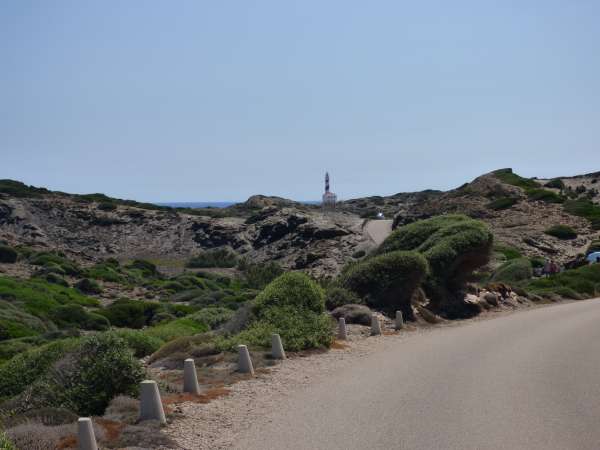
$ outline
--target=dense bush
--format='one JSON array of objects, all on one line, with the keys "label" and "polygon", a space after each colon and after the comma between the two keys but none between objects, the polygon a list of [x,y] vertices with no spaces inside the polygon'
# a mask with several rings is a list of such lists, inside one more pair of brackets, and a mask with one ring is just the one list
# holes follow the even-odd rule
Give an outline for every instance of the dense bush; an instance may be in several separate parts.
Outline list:
[{"label": "dense bush", "polygon": [[348,266],[344,271],[340,279],[341,284],[346,288],[354,292],[370,305],[379,307],[391,312],[400,309],[407,318],[412,318],[412,309],[410,304],[413,294],[427,275],[428,265],[424,257],[416,252],[394,251],[389,253],[376,256]]},{"label": "dense bush", "polygon": [[82,339],[80,347],[65,356],[58,367],[52,372],[52,378],[49,383],[51,387],[57,389],[56,396],[59,404],[49,406],[62,406],[85,416],[102,414],[112,398],[118,395],[137,395],[139,383],[144,379],[144,373],[141,365],[127,345],[125,341],[112,332],[108,332],[89,336]]},{"label": "dense bush", "polygon": [[159,275],[156,265],[151,262],[146,260],[136,259],[126,266],[127,269],[131,269],[139,271],[142,276],[147,278],[148,277],[154,277]]},{"label": "dense bush", "polygon": [[222,307],[207,307],[191,315],[190,318],[191,318],[199,323],[202,323],[206,325],[211,329],[215,329],[232,318],[234,314],[234,311],[230,309]]},{"label": "dense bush", "polygon": [[42,333],[56,329],[54,324],[43,321],[39,318],[20,309],[14,305],[8,302],[0,300],[0,341],[10,339],[38,335]]},{"label": "dense bush", "polygon": [[163,341],[157,337],[151,336],[141,330],[121,329],[115,331],[116,335],[118,336],[126,342],[128,347],[134,352],[135,357],[140,358],[151,354],[158,350],[163,343]]},{"label": "dense bush", "polygon": [[542,294],[550,292],[560,292],[556,290],[566,287],[586,298],[593,297],[600,294],[600,264],[593,264],[562,272],[549,277],[532,280],[525,288],[529,291],[538,294]]},{"label": "dense bush", "polygon": [[544,186],[550,188],[560,189],[561,190],[565,188],[565,185],[563,181],[559,178],[554,178],[546,183]]},{"label": "dense bush", "polygon": [[488,208],[494,210],[502,210],[507,209],[511,207],[517,203],[520,199],[513,197],[502,197],[492,201],[485,206]]},{"label": "dense bush", "polygon": [[530,279],[533,275],[533,270],[531,262],[528,258],[516,258],[508,261],[499,267],[492,275],[492,281],[503,282],[508,283],[508,284]]},{"label": "dense bush", "polygon": [[115,260],[116,264],[111,261],[106,261],[95,265],[85,271],[85,276],[95,279],[109,282],[113,282],[120,283],[124,281],[124,276],[120,272],[120,267],[119,262]]},{"label": "dense bush", "polygon": [[74,287],[84,294],[99,294],[103,291],[99,284],[95,281],[88,278],[83,278],[73,285]]},{"label": "dense bush", "polygon": [[376,253],[380,254],[400,250],[412,250],[421,253],[427,260],[430,270],[425,286],[433,308],[451,318],[471,315],[477,313],[470,305],[463,303],[465,284],[476,269],[486,264],[489,260],[494,237],[484,223],[462,215],[444,215],[412,223],[398,228],[381,244]]},{"label": "dense bush", "polygon": [[98,204],[98,209],[102,210],[103,211],[113,211],[117,209],[116,203],[115,205],[114,203],[107,201],[106,201]]},{"label": "dense bush", "polygon": [[42,252],[33,255],[29,262],[33,265],[42,266],[47,269],[55,271],[62,275],[67,274],[65,275],[78,276],[81,272],[80,266],[66,258],[62,253]]},{"label": "dense bush", "polygon": [[226,268],[235,267],[238,262],[238,258],[236,254],[225,248],[206,251],[204,251],[190,259],[187,264],[187,267],[194,268],[209,268],[213,267]]},{"label": "dense bush", "polygon": [[494,252],[502,254],[506,260],[510,260],[522,257],[521,252],[517,249],[513,247],[507,245],[496,243],[493,247]]},{"label": "dense bush", "polygon": [[38,197],[42,195],[51,192],[44,188],[39,188],[32,186],[28,186],[21,182],[7,179],[2,179],[0,182],[0,193],[4,193],[14,197]]},{"label": "dense bush", "polygon": [[348,304],[359,304],[363,301],[353,292],[349,290],[342,287],[336,286],[332,286],[326,290],[325,299],[325,305],[328,310],[332,310],[340,306]]},{"label": "dense bush", "polygon": [[328,347],[332,339],[332,325],[331,320],[325,312],[324,293],[320,286],[306,275],[298,272],[289,272],[280,276],[270,283],[256,298],[253,307],[254,319],[246,330],[220,343],[221,346],[230,348],[236,344],[242,342],[264,347],[269,345],[271,333],[279,333],[286,349],[293,351],[316,347]]},{"label": "dense bush", "polygon": [[202,323],[190,316],[187,316],[173,321],[162,323],[144,330],[144,333],[149,336],[157,338],[165,342],[181,336],[185,336],[192,335],[208,331],[210,329],[206,324]]},{"label": "dense bush", "polygon": [[0,245],[0,263],[14,263],[17,261],[18,255],[17,251],[11,247],[4,245]]},{"label": "dense bush", "polygon": [[0,366],[0,399],[14,396],[24,391],[27,387],[46,373],[50,367],[68,351],[71,350],[77,346],[77,340],[72,339],[66,340],[56,341],[18,355]]},{"label": "dense bush", "polygon": [[528,196],[530,200],[537,201],[543,201],[547,203],[562,203],[564,200],[564,198],[558,194],[552,191],[545,189],[540,188],[538,189],[532,189],[527,191]]},{"label": "dense bush", "polygon": [[262,289],[272,281],[283,273],[282,267],[278,263],[273,262],[254,264],[249,263],[244,260],[237,266],[243,273],[245,283],[248,288],[255,289]]},{"label": "dense bush", "polygon": [[572,227],[565,225],[555,225],[543,231],[546,234],[555,237],[562,240],[568,240],[577,238],[577,233]]},{"label": "dense bush", "polygon": [[68,327],[76,327],[88,330],[105,330],[110,327],[110,323],[108,319],[102,315],[88,312],[87,310],[80,305],[74,304],[70,304],[68,305],[62,305],[53,310],[50,314],[51,318],[56,325],[61,328]]},{"label": "dense bush", "polygon": [[150,324],[155,314],[164,308],[160,303],[140,301],[140,300],[119,299],[105,308],[96,312],[106,317],[113,326],[120,327],[124,327],[138,329]]}]

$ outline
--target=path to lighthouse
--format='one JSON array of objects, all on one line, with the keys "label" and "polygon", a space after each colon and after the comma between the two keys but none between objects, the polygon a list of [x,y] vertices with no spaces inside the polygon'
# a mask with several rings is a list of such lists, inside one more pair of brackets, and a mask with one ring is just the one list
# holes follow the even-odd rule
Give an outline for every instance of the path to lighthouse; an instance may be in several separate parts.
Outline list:
[{"label": "path to lighthouse", "polygon": [[392,229],[392,220],[371,220],[365,225],[364,229],[367,235],[378,245],[391,233]]}]

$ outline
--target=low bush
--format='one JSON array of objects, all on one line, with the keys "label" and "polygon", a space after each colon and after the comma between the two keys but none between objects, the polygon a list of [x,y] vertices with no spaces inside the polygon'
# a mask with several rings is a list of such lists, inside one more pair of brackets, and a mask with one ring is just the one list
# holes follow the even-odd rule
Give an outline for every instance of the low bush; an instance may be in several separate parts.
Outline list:
[{"label": "low bush", "polygon": [[138,271],[137,272],[144,278],[158,277],[159,273],[156,265],[149,261],[140,259],[136,259],[126,266],[125,265],[125,269]]},{"label": "low bush", "polygon": [[238,268],[242,271],[244,278],[245,284],[248,288],[255,289],[262,289],[272,281],[283,273],[282,267],[278,263],[273,262],[254,264],[250,264],[244,261],[244,263],[238,264]]},{"label": "low bush", "polygon": [[75,263],[69,260],[61,253],[47,252],[41,252],[33,255],[29,261],[33,265],[42,266],[51,270],[58,270],[60,274],[64,274],[73,276],[77,276],[81,274],[81,268]]},{"label": "low bush", "polygon": [[199,323],[202,323],[206,325],[211,329],[215,329],[221,325],[225,323],[233,317],[234,311],[230,309],[222,307],[207,307],[191,315],[190,318],[191,318]]},{"label": "low bush", "polygon": [[492,275],[492,281],[497,282],[503,282],[509,284],[531,279],[533,275],[533,269],[530,260],[527,258],[517,258],[508,261],[500,266]]},{"label": "low bush", "polygon": [[106,262],[102,262],[95,265],[85,271],[85,276],[89,278],[94,279],[110,282],[121,283],[125,281],[124,275],[120,273],[120,267],[118,262],[116,262],[116,265],[111,263]]},{"label": "low bush", "polygon": [[113,211],[117,209],[117,208],[116,204],[106,201],[108,202],[102,202],[98,204],[98,209],[104,211]]},{"label": "low bush", "polygon": [[555,237],[562,240],[569,240],[577,238],[577,233],[572,227],[565,225],[555,225],[543,231],[546,234]]},{"label": "low bush", "polygon": [[97,282],[88,278],[83,278],[73,285],[74,287],[84,294],[100,294],[103,290]]},{"label": "low bush", "polygon": [[528,283],[525,287],[528,291],[541,295],[548,292],[553,293],[560,292],[556,290],[566,287],[571,289],[578,294],[585,298],[590,298],[600,294],[599,286],[600,282],[600,264],[593,264],[569,270],[544,278],[535,279]]},{"label": "low bush", "polygon": [[563,181],[559,178],[554,178],[546,183],[544,186],[550,188],[560,189],[561,190],[565,188],[565,185]]},{"label": "low bush", "polygon": [[63,406],[84,416],[99,415],[103,413],[112,398],[118,395],[137,395],[140,383],[145,376],[141,365],[127,345],[126,341],[122,339],[114,332],[107,332],[84,337],[76,350],[66,354],[59,365],[55,367],[48,382],[55,395],[55,401],[59,404],[50,406]]},{"label": "low bush", "polygon": [[11,339],[38,335],[45,332],[55,330],[54,324],[44,321],[39,318],[20,309],[14,305],[8,302],[0,300],[0,341]]},{"label": "low bush", "polygon": [[542,201],[548,203],[560,203],[564,202],[564,198],[560,195],[546,189],[538,188],[540,189],[532,189],[527,191],[527,194],[530,200],[537,201]]},{"label": "low bush", "polygon": [[21,182],[13,180],[7,179],[2,179],[0,182],[0,193],[4,193],[14,197],[20,197],[24,198],[31,197],[38,197],[51,192],[44,188],[38,188],[33,186],[29,186]]},{"label": "low bush", "polygon": [[328,310],[332,310],[338,307],[349,304],[359,304],[363,301],[355,293],[349,290],[342,287],[336,286],[332,286],[326,290],[325,301],[325,305]]},{"label": "low bush", "polygon": [[513,247],[504,244],[496,243],[493,247],[494,252],[502,254],[506,260],[510,260],[515,259],[522,257],[521,252],[517,249]]},{"label": "low bush", "polygon": [[107,318],[112,325],[116,327],[122,327],[138,329],[151,324],[154,315],[164,310],[163,304],[153,302],[149,302],[138,300],[120,299],[103,309],[95,311],[99,314]]},{"label": "low bush", "polygon": [[540,187],[539,183],[532,179],[525,178],[513,173],[512,169],[508,168],[504,169],[500,169],[493,172],[494,176],[499,179],[504,183],[520,187],[524,189],[529,189],[536,188]]},{"label": "low bush", "polygon": [[151,354],[158,350],[164,342],[157,337],[149,335],[142,330],[120,329],[115,331],[116,335],[118,336],[126,342],[128,347],[134,352],[135,357],[140,358]]},{"label": "low bush", "polygon": [[400,309],[407,318],[412,318],[412,309],[410,303],[412,296],[428,273],[428,264],[424,257],[417,252],[396,251],[376,256],[347,267],[342,274],[340,281],[342,285],[365,300],[367,304],[385,309],[390,312]]},{"label": "low bush", "polygon": [[366,255],[366,251],[364,250],[358,250],[352,254],[352,258],[357,259],[359,259],[365,256]]},{"label": "low bush", "polygon": [[169,322],[163,323],[156,326],[145,329],[144,332],[148,336],[160,339],[164,342],[166,342],[178,337],[192,335],[208,331],[209,327],[205,324],[200,322],[189,316]]},{"label": "low bush", "polygon": [[14,444],[6,435],[4,431],[0,431],[0,449],[3,450],[19,450]]},{"label": "low bush", "polygon": [[235,267],[238,262],[238,258],[236,254],[225,248],[205,251],[195,256],[188,261],[187,266],[191,268],[212,268],[210,267],[228,268]]},{"label": "low bush", "polygon": [[76,327],[88,330],[106,330],[110,327],[110,323],[108,319],[101,315],[89,312],[80,305],[74,304],[62,305],[53,310],[50,314],[51,318],[56,325],[61,328],[70,327]]},{"label": "low bush", "polygon": [[504,210],[509,208],[518,203],[519,199],[514,197],[502,197],[492,201],[486,205],[487,208],[498,211],[499,210]]},{"label": "low bush", "polygon": [[14,396],[23,392],[26,388],[45,374],[53,364],[63,356],[68,351],[76,347],[79,342],[75,339],[68,339],[52,342],[32,350],[27,351],[14,357],[2,365],[0,365],[0,399]]},{"label": "low bush", "polygon": [[4,245],[0,245],[0,263],[14,263],[16,262],[18,258],[18,254],[16,250],[11,247]]},{"label": "low bush", "polygon": [[597,230],[600,229],[600,206],[587,199],[578,199],[576,200],[569,200],[565,202],[563,206],[564,210],[570,214],[586,218],[590,221],[592,228]]}]

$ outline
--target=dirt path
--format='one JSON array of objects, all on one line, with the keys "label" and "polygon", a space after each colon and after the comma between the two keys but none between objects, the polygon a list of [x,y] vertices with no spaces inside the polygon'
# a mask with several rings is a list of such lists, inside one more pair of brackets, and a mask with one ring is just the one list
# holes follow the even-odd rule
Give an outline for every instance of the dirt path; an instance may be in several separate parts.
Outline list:
[{"label": "dirt path", "polygon": [[373,240],[376,245],[378,245],[382,243],[392,231],[392,220],[372,220],[366,223],[364,228],[365,232],[370,239]]}]

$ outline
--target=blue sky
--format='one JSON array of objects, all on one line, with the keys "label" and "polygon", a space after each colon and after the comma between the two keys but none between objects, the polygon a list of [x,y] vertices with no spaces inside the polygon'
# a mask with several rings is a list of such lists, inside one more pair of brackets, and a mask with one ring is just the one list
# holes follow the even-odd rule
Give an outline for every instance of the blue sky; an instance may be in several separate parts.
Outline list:
[{"label": "blue sky", "polygon": [[596,1],[332,1],[82,1],[3,0],[0,5],[0,176],[68,192],[102,192],[119,197],[150,201],[242,200],[257,192],[299,199],[319,199],[325,170],[332,173],[332,188],[342,198],[427,189],[449,189],[495,168],[512,167],[523,176],[559,176],[600,170],[600,2]]}]

